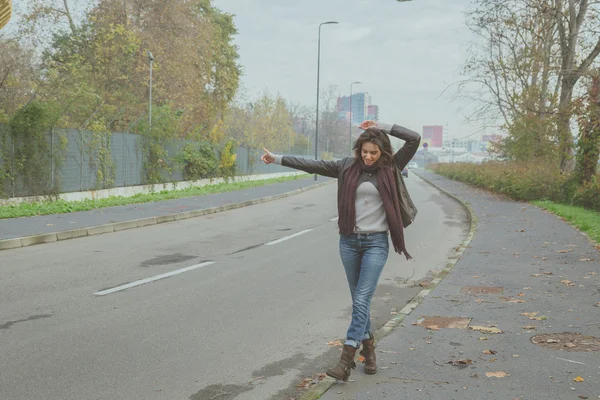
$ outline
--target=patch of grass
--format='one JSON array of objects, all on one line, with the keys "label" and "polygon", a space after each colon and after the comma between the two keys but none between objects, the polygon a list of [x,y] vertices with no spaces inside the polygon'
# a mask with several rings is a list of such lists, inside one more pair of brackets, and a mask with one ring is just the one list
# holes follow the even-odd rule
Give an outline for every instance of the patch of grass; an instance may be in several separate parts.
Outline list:
[{"label": "patch of grass", "polygon": [[180,190],[155,192],[156,193],[139,194],[129,197],[115,196],[104,199],[76,201],[72,202],[61,200],[25,203],[21,203],[17,205],[5,206],[0,206],[0,219],[56,214],[61,214],[81,211],[85,211],[109,207],[152,202],[191,197],[234,191],[276,183],[301,179],[310,176],[308,173],[299,175],[262,180],[227,183],[197,187],[192,187]]},{"label": "patch of grass", "polygon": [[589,235],[596,243],[600,243],[600,213],[595,211],[590,210],[575,206],[566,205],[549,201],[533,201],[533,204],[552,212],[569,222],[583,232]]}]

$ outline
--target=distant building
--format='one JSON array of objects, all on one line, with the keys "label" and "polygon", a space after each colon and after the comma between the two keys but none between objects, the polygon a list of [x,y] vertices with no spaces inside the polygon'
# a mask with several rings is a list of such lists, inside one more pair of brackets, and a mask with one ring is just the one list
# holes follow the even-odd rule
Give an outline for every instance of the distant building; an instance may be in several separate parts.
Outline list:
[{"label": "distant building", "polygon": [[379,119],[379,107],[376,105],[369,105],[367,108],[367,120],[373,120],[378,121]]},{"label": "distant building", "polygon": [[[354,93],[352,96],[351,107],[352,105],[352,123],[359,124],[368,119],[370,114],[369,110],[369,106],[371,106],[371,96],[367,93]],[[337,106],[339,115],[341,116],[350,111],[350,96],[345,96],[343,97],[338,97]],[[378,107],[375,106],[376,115],[378,120]]]},{"label": "distant building", "polygon": [[428,143],[430,147],[439,148],[443,147],[443,126],[423,126],[423,139]]},{"label": "distant building", "polygon": [[499,135],[483,135],[481,139],[482,142],[498,142],[501,138],[501,136]]}]

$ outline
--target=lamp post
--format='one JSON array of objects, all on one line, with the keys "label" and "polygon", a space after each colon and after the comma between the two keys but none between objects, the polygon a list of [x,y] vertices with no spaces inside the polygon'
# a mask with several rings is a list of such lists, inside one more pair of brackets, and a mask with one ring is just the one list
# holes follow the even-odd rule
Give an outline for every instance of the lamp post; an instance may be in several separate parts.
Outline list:
[{"label": "lamp post", "polygon": [[[315,160],[318,160],[318,141],[319,119],[319,92],[320,70],[320,57],[321,29],[322,25],[333,24],[337,24],[340,22],[334,21],[322,22],[319,26],[318,43],[318,55],[317,78],[317,96],[316,115],[316,119],[315,142]],[[314,179],[316,182],[317,178],[317,174],[315,174]]]},{"label": "lamp post", "polygon": [[350,88],[349,109],[350,114],[349,119],[350,120],[349,125],[349,156],[352,156],[352,128],[351,130],[352,124],[352,100],[353,92],[352,88],[354,84],[360,84],[363,82],[357,81],[351,83]]},{"label": "lamp post", "polygon": [[148,115],[149,121],[149,133],[151,132],[152,120],[152,72],[153,62],[154,58],[151,52],[148,49],[147,54],[150,68],[149,89],[149,111]]}]

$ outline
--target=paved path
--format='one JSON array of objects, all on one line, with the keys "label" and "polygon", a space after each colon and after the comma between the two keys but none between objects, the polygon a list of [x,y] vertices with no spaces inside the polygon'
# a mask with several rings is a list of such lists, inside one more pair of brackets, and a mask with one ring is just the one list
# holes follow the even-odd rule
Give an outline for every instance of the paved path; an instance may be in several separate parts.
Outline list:
[{"label": "paved path", "polygon": [[[473,240],[451,272],[397,328],[381,340],[377,348],[380,369],[376,376],[365,376],[360,365],[351,376],[352,382],[334,384],[322,398],[326,400],[425,399],[549,400],[586,399],[600,399],[600,289],[600,254],[585,236],[555,216],[529,204],[508,200],[421,170],[422,176],[469,203],[477,216],[478,227]],[[499,329],[502,333],[481,332],[477,326]],[[446,328],[447,317],[463,317],[454,319],[454,328]],[[499,291],[484,295],[480,290]],[[567,332],[571,335],[556,335]]]},{"label": "paved path", "polygon": [[[208,195],[155,202],[135,204],[62,214],[6,219],[0,220],[0,250],[3,250],[3,241],[6,248],[13,248],[11,239],[28,237],[35,240],[36,236],[46,235],[61,232],[58,239],[82,236],[90,236],[98,233],[105,233],[106,229],[102,229],[94,231],[89,228],[101,226],[105,228],[109,228],[121,226],[125,229],[129,229],[127,223],[131,221],[142,221],[146,224],[156,224],[156,219],[173,220],[176,216],[180,217],[193,212],[204,211],[218,207],[222,210],[232,209],[238,206],[261,201],[267,198],[284,196],[291,193],[295,193],[329,183],[334,180],[320,177],[317,183],[311,177],[301,179],[265,185],[246,189]],[[55,238],[43,241],[57,241]]]}]

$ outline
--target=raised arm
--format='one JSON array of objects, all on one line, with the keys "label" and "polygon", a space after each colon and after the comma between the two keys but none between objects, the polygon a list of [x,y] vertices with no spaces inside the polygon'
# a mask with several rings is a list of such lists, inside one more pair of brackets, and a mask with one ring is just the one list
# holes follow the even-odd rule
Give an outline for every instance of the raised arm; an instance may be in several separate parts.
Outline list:
[{"label": "raised arm", "polygon": [[397,151],[394,156],[394,162],[398,168],[403,169],[410,161],[418,150],[420,145],[421,137],[418,133],[402,126],[394,124],[395,125],[378,124],[378,128],[382,129],[387,134],[405,141],[405,143],[402,148]]},{"label": "raised arm", "polygon": [[282,165],[291,168],[334,178],[338,178],[340,170],[343,160],[333,161],[316,160],[312,159],[287,156],[282,156],[273,154],[266,149],[264,149],[265,153],[261,158],[267,164],[273,163]]}]

